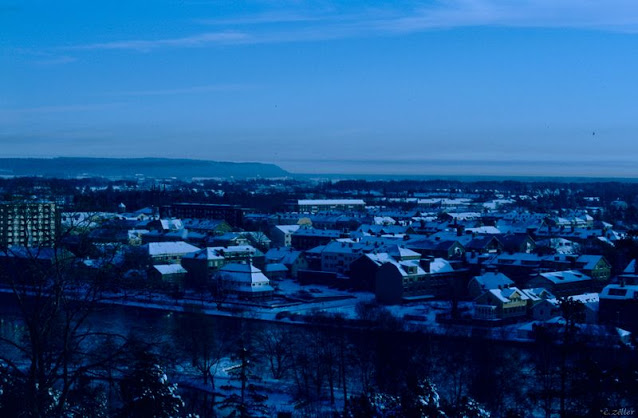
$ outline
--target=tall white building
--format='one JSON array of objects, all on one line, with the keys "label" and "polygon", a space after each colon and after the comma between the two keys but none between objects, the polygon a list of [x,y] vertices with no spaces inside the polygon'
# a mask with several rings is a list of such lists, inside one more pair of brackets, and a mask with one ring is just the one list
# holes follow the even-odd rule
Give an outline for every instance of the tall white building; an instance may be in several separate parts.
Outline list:
[{"label": "tall white building", "polygon": [[55,203],[47,202],[0,202],[0,247],[17,246],[49,246],[53,244],[56,238],[58,231],[57,211]]}]

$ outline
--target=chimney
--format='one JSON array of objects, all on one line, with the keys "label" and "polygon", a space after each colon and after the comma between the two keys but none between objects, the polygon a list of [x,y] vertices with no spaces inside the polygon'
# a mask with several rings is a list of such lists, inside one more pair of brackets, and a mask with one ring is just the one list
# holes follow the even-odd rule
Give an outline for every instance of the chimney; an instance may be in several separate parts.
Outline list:
[{"label": "chimney", "polygon": [[431,264],[433,260],[433,257],[429,256],[428,256],[420,259],[420,265],[423,270],[427,273],[430,273],[431,268]]}]

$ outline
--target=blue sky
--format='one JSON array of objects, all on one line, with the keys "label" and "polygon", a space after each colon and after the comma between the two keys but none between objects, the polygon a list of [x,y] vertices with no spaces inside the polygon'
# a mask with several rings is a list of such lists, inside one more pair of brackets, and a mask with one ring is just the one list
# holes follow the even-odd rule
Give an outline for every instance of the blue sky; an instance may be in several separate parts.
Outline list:
[{"label": "blue sky", "polygon": [[634,163],[638,153],[638,4],[635,0],[448,0],[387,2],[170,0],[166,1],[0,1],[0,145],[3,156],[42,156],[183,157],[235,161],[265,161],[299,172],[381,172],[405,174],[430,174],[450,170],[465,174],[541,174],[638,176]]}]

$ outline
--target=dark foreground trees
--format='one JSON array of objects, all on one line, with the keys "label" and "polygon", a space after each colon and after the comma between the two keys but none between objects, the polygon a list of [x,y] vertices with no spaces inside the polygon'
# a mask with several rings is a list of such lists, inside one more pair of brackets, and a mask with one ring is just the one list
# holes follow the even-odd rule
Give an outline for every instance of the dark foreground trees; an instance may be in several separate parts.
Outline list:
[{"label": "dark foreground trees", "polygon": [[185,403],[177,391],[177,385],[169,382],[165,370],[161,365],[158,356],[143,348],[137,347],[132,354],[132,370],[124,376],[120,384],[123,404],[118,415],[123,418],[143,418],[147,417],[162,418],[180,417]]},{"label": "dark foreground trees", "polygon": [[[11,314],[13,327],[0,335],[0,374],[5,383],[0,406],[0,412],[9,411],[14,407],[20,409],[23,416],[61,416],[78,410],[80,401],[99,388],[96,384],[86,385],[87,381],[95,381],[98,376],[103,376],[107,382],[106,367],[124,353],[126,346],[126,338],[93,326],[92,315],[100,308],[103,286],[107,281],[103,270],[85,270],[80,267],[79,260],[66,250],[55,245],[51,247],[30,248],[20,247],[5,248],[0,254],[0,283],[7,297],[13,299],[14,310]],[[15,400],[19,400],[19,405],[13,405]],[[4,389],[10,386],[9,394]]]}]

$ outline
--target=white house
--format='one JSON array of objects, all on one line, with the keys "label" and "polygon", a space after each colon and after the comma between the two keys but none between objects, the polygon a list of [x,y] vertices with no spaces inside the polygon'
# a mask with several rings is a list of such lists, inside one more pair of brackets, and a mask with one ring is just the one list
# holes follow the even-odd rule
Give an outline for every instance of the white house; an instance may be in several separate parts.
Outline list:
[{"label": "white house", "polygon": [[216,275],[219,287],[227,294],[234,294],[240,298],[253,299],[266,299],[271,297],[274,290],[270,284],[270,280],[257,268],[250,264],[230,263],[221,268]]}]

